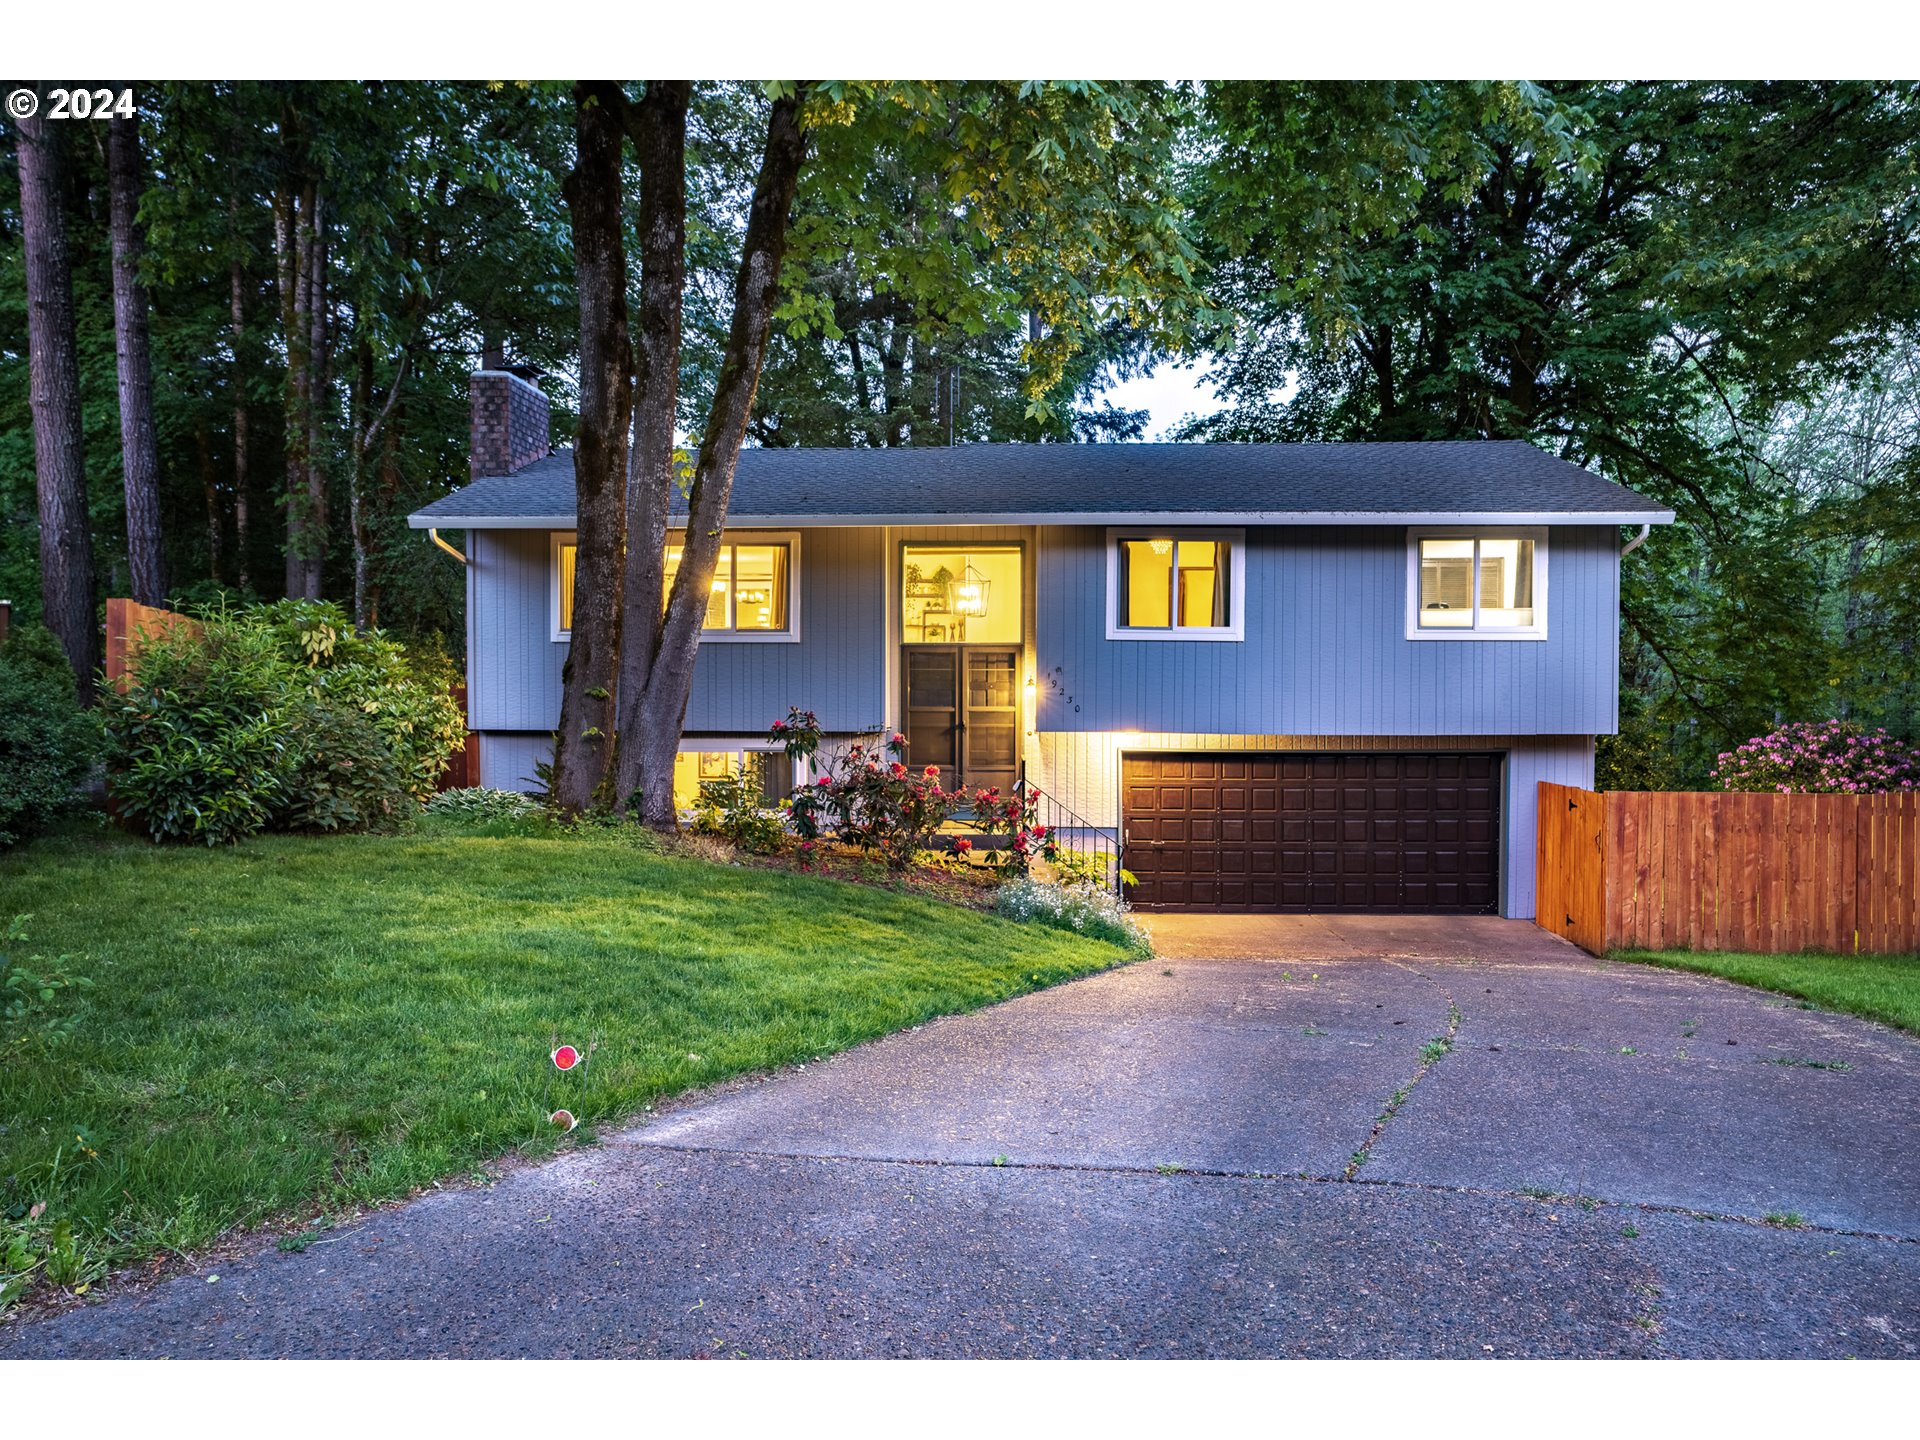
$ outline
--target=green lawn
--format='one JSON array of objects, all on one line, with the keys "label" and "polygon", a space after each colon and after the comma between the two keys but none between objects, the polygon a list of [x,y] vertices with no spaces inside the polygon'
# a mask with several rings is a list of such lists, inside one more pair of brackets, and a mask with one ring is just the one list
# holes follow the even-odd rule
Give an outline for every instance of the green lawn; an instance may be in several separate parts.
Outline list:
[{"label": "green lawn", "polygon": [[1920,1034],[1920,955],[1751,954],[1724,952],[1627,952],[1616,952],[1613,958],[1720,976],[1747,985],[1800,998],[1824,1009],[1864,1016]]},{"label": "green lawn", "polygon": [[[163,849],[122,837],[57,837],[0,857],[0,933],[11,915],[29,913],[27,954],[71,955],[70,969],[89,978],[70,1044],[0,1059],[0,1257],[34,1201],[48,1201],[34,1233],[66,1220],[96,1261],[197,1246],[235,1223],[394,1197],[513,1149],[539,1155],[557,1143],[547,1113],[564,1104],[588,1123],[628,1115],[661,1095],[824,1053],[942,1014],[984,1005],[1126,959],[1111,945],[880,889],[661,854],[618,838],[494,838],[432,832],[392,838],[260,839],[229,850]],[[557,1038],[584,1048],[599,1039],[586,1075],[557,1076],[547,1058]]]}]

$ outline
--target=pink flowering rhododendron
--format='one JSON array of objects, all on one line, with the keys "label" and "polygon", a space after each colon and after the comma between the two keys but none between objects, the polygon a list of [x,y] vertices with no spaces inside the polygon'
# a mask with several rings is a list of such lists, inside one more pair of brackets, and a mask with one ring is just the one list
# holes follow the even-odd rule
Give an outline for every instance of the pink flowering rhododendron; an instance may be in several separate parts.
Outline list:
[{"label": "pink flowering rhododendron", "polygon": [[1787,723],[1719,755],[1713,774],[1724,790],[1771,793],[1894,793],[1920,790],[1920,750],[1896,739],[1883,729],[1869,730],[1847,721]]},{"label": "pink flowering rhododendron", "polygon": [[906,739],[897,733],[883,742],[855,742],[829,760],[826,774],[793,796],[788,813],[795,829],[807,843],[829,830],[845,843],[879,854],[893,870],[907,870],[947,819],[956,799],[940,787],[937,766],[914,774],[905,763]]}]

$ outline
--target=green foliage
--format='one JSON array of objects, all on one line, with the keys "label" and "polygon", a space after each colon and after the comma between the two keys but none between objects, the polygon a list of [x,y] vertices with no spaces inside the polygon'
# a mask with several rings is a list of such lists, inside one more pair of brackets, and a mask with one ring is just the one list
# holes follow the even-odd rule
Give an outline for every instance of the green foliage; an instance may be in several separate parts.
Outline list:
[{"label": "green foliage", "polygon": [[753,854],[775,854],[782,848],[788,833],[781,813],[768,809],[758,766],[733,768],[728,776],[700,782],[692,827],[696,833],[717,836]]},{"label": "green foliage", "polygon": [[80,800],[80,786],[99,758],[102,738],[97,719],[79,706],[73,674],[52,633],[37,625],[19,626],[0,649],[0,849],[38,832]]},{"label": "green foliage", "polygon": [[1151,938],[1121,898],[1105,888],[1053,885],[1023,877],[1007,881],[994,894],[994,912],[1006,918],[1062,929],[1111,943],[1138,957],[1153,954]]},{"label": "green foliage", "polygon": [[334,830],[391,828],[425,796],[462,732],[462,719],[448,692],[440,661],[412,659],[398,643],[378,632],[355,634],[337,607],[316,602],[286,601],[232,612],[210,612],[197,628],[180,626],[142,644],[136,678],[124,694],[104,700],[112,791],[124,814],[139,821],[152,838],[222,845],[265,828]]},{"label": "green foliage", "polygon": [[1920,632],[1920,521],[1910,500],[1920,465],[1920,393],[1914,325],[1920,320],[1920,88],[1908,83],[1619,83],[1528,86],[1401,82],[1208,86],[1203,104],[1212,143],[1191,174],[1190,200],[1218,295],[1244,317],[1215,377],[1230,408],[1189,428],[1191,437],[1220,440],[1412,440],[1522,437],[1670,504],[1679,517],[1623,565],[1622,691],[1628,735],[1602,757],[1615,782],[1705,785],[1715,754],[1789,714],[1864,719],[1911,737],[1920,705],[1913,635]]},{"label": "green foliage", "polygon": [[291,769],[285,802],[279,818],[285,828],[320,831],[387,831],[395,828],[416,809],[392,745],[368,715],[356,708],[311,700],[294,708],[290,750]]},{"label": "green foliage", "polygon": [[471,825],[485,825],[523,821],[540,815],[540,807],[524,794],[477,786],[450,789],[433,795],[424,805],[424,813],[430,817]]},{"label": "green foliage", "polygon": [[26,944],[28,915],[14,916],[0,940],[7,948],[0,952],[0,1063],[34,1047],[55,1048],[71,1040],[78,1016],[65,1005],[71,991],[91,988],[91,979],[73,974],[67,967],[73,957],[63,955],[51,961],[41,955],[21,956],[20,949]]}]

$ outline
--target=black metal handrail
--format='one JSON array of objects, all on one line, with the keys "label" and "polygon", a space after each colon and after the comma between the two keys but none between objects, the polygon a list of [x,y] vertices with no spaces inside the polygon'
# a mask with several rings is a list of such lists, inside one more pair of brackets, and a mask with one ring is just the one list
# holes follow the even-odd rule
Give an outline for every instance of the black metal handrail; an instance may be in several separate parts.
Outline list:
[{"label": "black metal handrail", "polygon": [[1073,811],[1049,793],[1034,785],[1023,775],[1016,783],[1016,793],[1035,798],[1037,823],[1045,826],[1058,847],[1080,856],[1100,860],[1105,884],[1117,894],[1124,894],[1122,841],[1118,831],[1095,825]]}]

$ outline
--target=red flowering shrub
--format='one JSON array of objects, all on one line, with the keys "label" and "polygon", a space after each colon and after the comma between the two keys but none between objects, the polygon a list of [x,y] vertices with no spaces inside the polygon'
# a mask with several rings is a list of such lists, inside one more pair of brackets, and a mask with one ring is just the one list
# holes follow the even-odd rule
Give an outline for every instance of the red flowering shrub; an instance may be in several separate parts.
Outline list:
[{"label": "red flowering shrub", "polygon": [[774,721],[770,727],[768,739],[781,745],[790,759],[800,762],[810,758],[817,750],[821,740],[821,730],[817,715],[813,712],[793,705],[785,719]]},{"label": "red flowering shrub", "polygon": [[1004,834],[1009,837],[1007,847],[994,853],[994,862],[1005,874],[1027,875],[1035,858],[1043,858],[1052,863],[1058,852],[1058,843],[1050,828],[1038,822],[1038,793],[1030,790],[1003,797],[997,788],[977,789],[968,799],[974,825],[987,835]]},{"label": "red flowering shrub", "polygon": [[1893,738],[1883,729],[1870,731],[1845,721],[1787,723],[1719,755],[1713,774],[1725,791],[1789,793],[1880,793],[1912,791],[1920,787],[1920,751]]},{"label": "red flowering shrub", "polygon": [[906,871],[938,830],[960,797],[942,790],[935,766],[913,774],[900,758],[907,748],[904,736],[896,734],[883,743],[855,743],[830,761],[828,773],[796,791],[790,805],[791,821],[805,844],[830,831],[844,842],[880,855],[891,870]]}]

